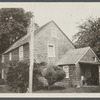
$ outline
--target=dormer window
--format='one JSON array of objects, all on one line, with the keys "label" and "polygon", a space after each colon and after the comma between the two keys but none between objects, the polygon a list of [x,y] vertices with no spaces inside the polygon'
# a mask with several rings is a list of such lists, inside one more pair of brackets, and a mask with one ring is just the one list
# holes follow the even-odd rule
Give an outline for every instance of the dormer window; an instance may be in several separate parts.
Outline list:
[{"label": "dormer window", "polygon": [[93,57],[93,61],[97,62],[95,61],[97,61],[97,58],[95,57]]},{"label": "dormer window", "polygon": [[51,27],[51,37],[57,38],[57,31],[55,27]]}]

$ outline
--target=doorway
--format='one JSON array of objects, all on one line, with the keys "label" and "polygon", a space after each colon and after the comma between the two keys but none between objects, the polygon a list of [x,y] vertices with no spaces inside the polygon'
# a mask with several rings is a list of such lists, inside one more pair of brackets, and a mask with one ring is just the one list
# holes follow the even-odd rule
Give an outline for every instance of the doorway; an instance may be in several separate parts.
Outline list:
[{"label": "doorway", "polygon": [[99,70],[98,65],[88,64],[80,64],[81,72],[81,76],[84,76],[84,80],[83,85],[99,85]]}]

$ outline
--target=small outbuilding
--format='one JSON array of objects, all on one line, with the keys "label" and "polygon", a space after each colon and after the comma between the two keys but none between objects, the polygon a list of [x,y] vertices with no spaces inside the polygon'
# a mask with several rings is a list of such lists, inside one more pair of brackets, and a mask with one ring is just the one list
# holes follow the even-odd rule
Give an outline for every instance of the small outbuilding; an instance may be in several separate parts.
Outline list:
[{"label": "small outbuilding", "polygon": [[96,55],[93,50],[89,47],[85,47],[85,48],[74,49],[67,51],[65,55],[57,62],[57,65],[62,66],[66,73],[66,79],[65,79],[66,81],[64,82],[68,82],[70,85],[79,86],[86,86],[95,85],[99,85],[100,76],[99,73],[100,67],[99,69],[100,63],[99,59]]}]

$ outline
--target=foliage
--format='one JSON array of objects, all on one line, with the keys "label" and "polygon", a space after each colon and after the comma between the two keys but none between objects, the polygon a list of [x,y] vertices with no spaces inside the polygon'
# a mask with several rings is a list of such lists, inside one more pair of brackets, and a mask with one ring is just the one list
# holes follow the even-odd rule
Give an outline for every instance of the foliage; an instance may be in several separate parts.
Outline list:
[{"label": "foliage", "polygon": [[[10,88],[10,91],[15,92],[23,92],[21,93],[27,92],[29,81],[29,61],[27,60],[23,60],[25,61],[19,61],[21,62],[16,61],[12,61],[8,63],[10,64],[5,64],[7,69],[8,66],[7,78],[6,79],[7,84]],[[40,67],[45,65],[45,64],[44,62],[40,63],[38,63],[34,62],[33,77],[33,90],[37,90],[38,86],[39,85],[41,84],[42,85],[46,84],[44,83],[45,79],[42,77],[40,73],[41,73],[40,71],[42,70],[39,70],[43,68],[43,67],[41,68]]]},{"label": "foliage", "polygon": [[95,19],[93,18],[88,18],[90,19],[86,19],[88,20],[82,24],[78,26],[79,30],[79,32],[73,36],[73,40],[75,41],[75,45],[77,48],[81,47],[90,46],[95,52],[96,54],[99,50],[100,52],[100,18]]},{"label": "foliage", "polygon": [[[28,91],[27,90],[29,85],[29,61],[25,60],[27,61],[19,61],[21,62],[13,61],[9,62],[9,64],[5,67],[8,67],[8,71],[6,80],[7,84],[10,88],[11,91],[14,92],[19,92],[23,93]],[[59,82],[60,81],[65,77],[65,73],[62,68],[59,67],[54,65],[46,65],[48,64],[44,62],[38,63],[34,62],[33,77],[33,90],[37,90],[39,86],[48,86],[49,89],[55,82]]]},{"label": "foliage", "polygon": [[29,79],[28,81],[29,77],[29,73],[28,75],[29,69],[29,64],[26,60],[26,63],[25,61],[17,62],[14,61],[13,63],[13,61],[8,64],[9,67],[7,75],[7,80],[6,78],[8,86],[10,86],[10,90],[14,92],[26,92],[27,91],[28,83]]},{"label": "foliage", "polygon": [[48,66],[47,64],[47,67],[43,69],[42,73],[43,77],[45,77],[47,79],[48,83],[48,88],[49,90],[51,86],[54,85],[55,82],[58,82],[62,80],[62,78],[63,80],[66,75],[62,68],[59,67],[54,65],[49,64]]},{"label": "foliage", "polygon": [[[33,16],[32,12],[24,12],[26,11],[22,8],[1,8],[0,11],[0,54],[4,52],[8,47],[22,37],[27,33],[27,28],[30,23],[30,18],[34,17]],[[39,27],[37,23],[35,23],[35,28],[38,28]]]}]

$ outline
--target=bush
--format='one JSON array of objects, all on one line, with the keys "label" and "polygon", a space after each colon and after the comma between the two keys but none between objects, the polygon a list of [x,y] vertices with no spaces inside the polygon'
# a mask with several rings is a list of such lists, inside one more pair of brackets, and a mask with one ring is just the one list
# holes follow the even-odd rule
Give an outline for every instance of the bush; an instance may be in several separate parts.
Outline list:
[{"label": "bush", "polygon": [[58,66],[52,65],[47,65],[47,67],[43,69],[42,73],[43,77],[45,77],[47,79],[48,85],[48,89],[50,89],[52,85],[54,85],[55,82],[58,82],[62,80],[62,78],[63,80],[66,75],[63,69]]},{"label": "bush", "polygon": [[8,62],[10,63],[6,66],[9,66],[6,80],[7,83],[10,88],[11,91],[14,92],[21,92],[22,93],[27,91],[28,84],[29,78],[29,63],[26,61],[17,62],[15,61],[11,61],[13,62]]},{"label": "bush", "polygon": [[[27,92],[27,91],[29,84],[29,61],[19,61],[21,62],[11,61],[13,62],[9,62],[8,66],[7,64],[8,68],[8,71],[6,81],[12,92],[18,92],[23,93]],[[34,64],[33,75],[33,90],[37,90],[39,85],[44,86],[48,86],[48,89],[50,89],[50,88],[55,82],[59,82],[60,81],[65,77],[65,73],[62,68],[59,67],[54,65],[46,65],[48,64],[44,62],[38,63],[35,62]]]},{"label": "bush", "polygon": [[[29,61],[27,60],[23,60],[25,61],[19,61],[21,62],[15,61],[8,62],[10,63],[5,66],[9,68],[8,69],[6,81],[9,87],[10,87],[10,91],[14,92],[18,92],[23,93],[27,92],[27,91],[29,84]],[[45,82],[44,81],[45,79],[41,76],[41,72],[44,68],[43,66],[47,64],[45,62],[37,63],[35,61],[34,65],[33,74],[33,90],[37,90],[38,86],[39,85],[41,84],[43,86]]]}]

